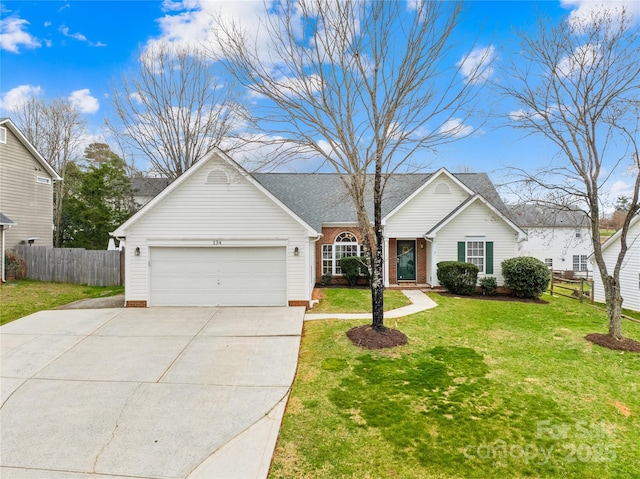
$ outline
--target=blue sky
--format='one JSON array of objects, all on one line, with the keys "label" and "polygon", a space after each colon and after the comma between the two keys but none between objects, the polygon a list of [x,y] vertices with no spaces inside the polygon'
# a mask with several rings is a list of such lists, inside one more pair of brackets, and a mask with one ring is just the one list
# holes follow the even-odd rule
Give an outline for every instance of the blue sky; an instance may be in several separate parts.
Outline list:
[{"label": "blue sky", "polygon": [[[239,16],[249,20],[261,9],[262,1],[178,0],[174,1],[130,0],[9,1],[1,3],[0,60],[0,116],[11,116],[11,108],[29,93],[48,99],[62,97],[71,99],[83,113],[89,125],[88,141],[110,141],[103,128],[104,120],[112,117],[109,100],[112,84],[125,72],[136,67],[139,52],[155,41],[162,40],[190,43],[206,41],[212,13]],[[475,171],[487,171],[499,183],[505,165],[536,165],[548,162],[553,152],[545,140],[528,137],[504,125],[502,120],[495,118],[480,126],[480,120],[470,126],[477,130],[468,138],[441,148],[438,153],[425,155],[424,161],[434,169],[444,166],[455,172],[465,168]],[[594,3],[585,0],[537,1],[470,1],[465,8],[464,19],[455,39],[461,49],[468,49],[475,41],[478,48],[492,48],[497,64],[504,60],[508,50],[515,42],[514,30],[532,30],[535,26],[535,15],[539,10],[555,21],[566,15],[581,15],[590,10]],[[636,19],[640,18],[640,1],[627,3]],[[505,104],[497,107],[499,113],[508,114],[510,106]]]}]

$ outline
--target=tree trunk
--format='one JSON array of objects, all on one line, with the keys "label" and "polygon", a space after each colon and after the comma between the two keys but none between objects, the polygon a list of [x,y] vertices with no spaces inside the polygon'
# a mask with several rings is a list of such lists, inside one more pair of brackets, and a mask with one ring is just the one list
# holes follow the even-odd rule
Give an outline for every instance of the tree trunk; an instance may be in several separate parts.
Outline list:
[{"label": "tree trunk", "polygon": [[621,315],[623,299],[621,296],[619,283],[611,276],[607,276],[603,283],[606,298],[607,297],[611,299],[607,303],[607,311],[609,335],[618,340],[623,339],[622,330],[622,317]]},{"label": "tree trunk", "polygon": [[383,252],[384,244],[382,228],[381,205],[382,196],[381,185],[381,164],[377,160],[374,182],[374,239],[376,246],[374,253],[374,257],[371,286],[372,296],[372,328],[376,331],[383,331],[386,329],[384,325],[384,308],[383,304],[384,284],[383,274],[384,264],[384,257]]}]

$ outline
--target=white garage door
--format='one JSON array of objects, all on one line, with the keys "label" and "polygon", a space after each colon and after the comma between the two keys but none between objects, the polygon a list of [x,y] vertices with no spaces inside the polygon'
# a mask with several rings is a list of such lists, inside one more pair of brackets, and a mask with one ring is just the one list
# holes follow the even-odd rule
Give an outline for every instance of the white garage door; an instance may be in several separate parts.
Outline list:
[{"label": "white garage door", "polygon": [[150,249],[150,306],[283,306],[287,304],[286,291],[286,251],[284,247],[229,247],[207,248],[154,247]]}]

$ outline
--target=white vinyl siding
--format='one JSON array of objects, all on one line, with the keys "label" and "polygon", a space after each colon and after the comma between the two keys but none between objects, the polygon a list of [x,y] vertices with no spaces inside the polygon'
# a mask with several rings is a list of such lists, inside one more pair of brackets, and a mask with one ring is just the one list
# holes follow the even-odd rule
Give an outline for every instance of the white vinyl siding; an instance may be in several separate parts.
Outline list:
[{"label": "white vinyl siding", "polygon": [[488,275],[494,276],[500,286],[504,282],[501,269],[501,261],[516,256],[517,248],[516,231],[480,201],[476,201],[469,205],[438,232],[434,240],[434,255],[431,274],[433,284],[437,284],[436,269],[437,263],[441,261],[458,261],[458,242],[463,241],[474,241],[474,237],[482,237],[484,242],[493,242],[493,273]]},{"label": "white vinyl siding", "polygon": [[[588,227],[581,228],[580,237],[576,236],[576,229],[572,227],[540,227],[528,226],[528,241],[519,243],[519,256],[532,256],[548,264],[552,264],[554,270],[560,271],[573,270],[573,257],[577,255],[589,257],[593,251],[590,231]],[[591,278],[592,265],[587,261],[587,270]]]},{"label": "white vinyl siding", "polygon": [[[311,296],[309,278],[314,252],[309,250],[310,245],[308,231],[290,215],[248,179],[214,156],[195,173],[147,211],[126,232],[126,300],[148,300],[149,290],[149,246],[201,246],[212,245],[215,240],[218,246],[228,247],[233,246],[286,246],[287,278],[287,300],[310,300]],[[229,184],[207,184],[207,177],[212,170],[224,170],[229,178]],[[140,247],[140,257],[132,254],[136,247]],[[293,254],[297,246],[298,256]]]},{"label": "white vinyl siding", "polygon": [[[6,144],[0,144],[0,198],[1,212],[13,220],[17,225],[5,230],[5,247],[10,248],[31,237],[38,237],[37,246],[53,246],[53,187],[51,177],[44,169],[42,165],[22,143],[9,128],[5,128],[7,137]],[[48,179],[48,184],[38,180],[39,177]]]},{"label": "white vinyl siding", "polygon": [[[443,172],[400,209],[386,220],[385,231],[385,236],[389,238],[414,238],[421,237],[441,220],[446,213],[453,210],[468,198],[469,194],[463,190]],[[449,187],[451,193],[445,194],[436,193],[436,187],[443,189],[445,185]]]},{"label": "white vinyl siding", "polygon": [[[631,227],[627,236],[627,242],[628,248],[620,272],[620,279],[621,295],[624,299],[623,308],[640,311],[640,219],[636,219],[635,223],[632,223]],[[617,237],[609,246],[603,250],[603,258],[607,266],[609,275],[611,274],[617,258],[620,248],[620,241]],[[596,302],[605,303],[604,292],[599,271],[596,266],[594,273],[594,298]]]}]

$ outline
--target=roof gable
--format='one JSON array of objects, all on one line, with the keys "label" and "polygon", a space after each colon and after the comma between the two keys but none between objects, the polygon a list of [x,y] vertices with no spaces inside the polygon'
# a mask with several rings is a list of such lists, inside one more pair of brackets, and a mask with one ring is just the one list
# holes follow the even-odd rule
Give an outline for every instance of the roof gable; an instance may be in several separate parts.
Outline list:
[{"label": "roof gable", "polygon": [[264,194],[287,214],[303,227],[305,228],[310,236],[315,236],[319,234],[302,219],[293,212],[288,206],[284,204],[261,185],[252,176],[230,157],[219,149],[214,149],[166,187],[162,192],[155,197],[135,214],[110,234],[116,237],[126,237],[126,231],[130,228],[146,215],[173,192],[208,164],[215,158],[224,162],[256,188]]},{"label": "roof gable", "polygon": [[55,181],[62,180],[62,179],[53,168],[27,139],[12,121],[10,118],[0,119],[0,126],[8,128],[32,155],[36,159]]},{"label": "roof gable", "polygon": [[472,204],[478,201],[485,205],[490,210],[495,214],[517,233],[526,236],[525,232],[518,226],[514,223],[506,216],[479,194],[475,194],[461,204],[447,215],[439,222],[430,229],[425,235],[425,237],[433,238],[437,233],[440,230],[448,224],[452,220],[468,208]]},{"label": "roof gable", "polygon": [[445,176],[471,197],[474,193],[472,190],[450,173],[444,166],[434,173],[418,188],[414,191],[403,201],[390,212],[383,217],[383,223],[389,218],[395,214],[424,190],[431,184],[435,182],[439,178]]}]

